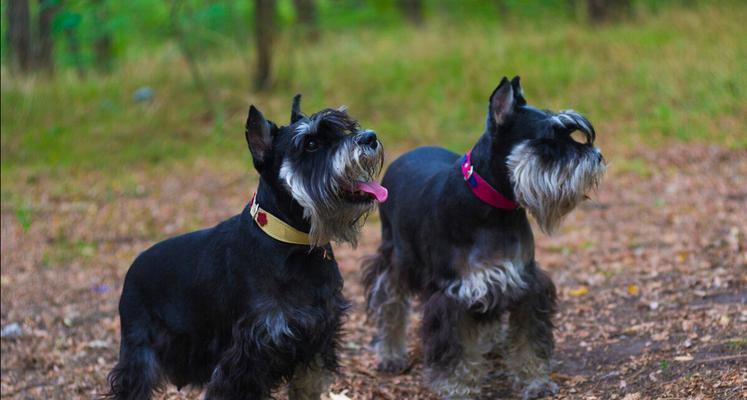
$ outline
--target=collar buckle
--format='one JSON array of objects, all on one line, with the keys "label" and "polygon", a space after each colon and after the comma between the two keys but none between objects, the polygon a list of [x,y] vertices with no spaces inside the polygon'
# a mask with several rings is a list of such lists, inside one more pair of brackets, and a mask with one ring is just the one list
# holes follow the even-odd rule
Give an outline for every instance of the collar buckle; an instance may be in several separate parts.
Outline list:
[{"label": "collar buckle", "polygon": [[508,210],[514,210],[519,208],[519,204],[514,201],[507,198],[494,188],[477,173],[474,170],[474,165],[471,164],[471,150],[464,155],[464,161],[461,165],[461,170],[464,179],[467,183],[470,189],[475,196],[483,202],[493,207]]},{"label": "collar buckle", "polygon": [[465,168],[468,164],[469,166],[469,168],[464,175],[464,180],[467,181],[471,178],[474,171],[474,166],[467,163],[465,163]]},{"label": "collar buckle", "polygon": [[252,200],[252,203],[249,210],[251,218],[259,229],[269,236],[278,241],[285,243],[312,246],[311,239],[308,233],[298,230],[279,218],[269,213],[260,207],[255,195]]}]

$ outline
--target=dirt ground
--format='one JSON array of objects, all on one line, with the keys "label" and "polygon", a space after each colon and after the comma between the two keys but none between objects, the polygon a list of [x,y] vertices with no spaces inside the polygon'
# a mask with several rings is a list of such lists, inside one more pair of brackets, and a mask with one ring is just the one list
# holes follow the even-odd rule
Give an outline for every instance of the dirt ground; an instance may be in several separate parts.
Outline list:
[{"label": "dirt ground", "polygon": [[[561,388],[557,399],[747,399],[747,152],[680,144],[660,151],[638,150],[626,155],[642,168],[613,168],[599,190],[567,219],[561,231],[553,237],[537,234],[537,260],[552,275],[560,294],[554,378]],[[215,223],[239,211],[255,187],[249,171],[213,171],[207,162],[195,165],[193,170],[169,173],[167,178],[136,173],[131,183],[111,188],[95,174],[77,179],[75,190],[41,176],[28,176],[25,196],[31,200],[31,212],[2,207],[2,399],[89,399],[104,389],[105,377],[117,358],[119,327],[116,306],[124,273],[136,254],[159,239]],[[416,337],[417,315],[411,325],[411,367],[405,375],[391,376],[376,373],[374,359],[367,346],[373,332],[363,313],[358,259],[374,249],[379,238],[376,216],[371,216],[359,248],[337,247],[337,257],[346,280],[345,293],[354,304],[347,322],[342,354],[343,368],[329,395],[334,399],[433,399],[421,382],[422,358]],[[518,392],[513,389],[498,357],[493,359],[494,370],[484,388],[484,398],[515,398]],[[170,388],[160,399],[198,399],[200,392]]]}]

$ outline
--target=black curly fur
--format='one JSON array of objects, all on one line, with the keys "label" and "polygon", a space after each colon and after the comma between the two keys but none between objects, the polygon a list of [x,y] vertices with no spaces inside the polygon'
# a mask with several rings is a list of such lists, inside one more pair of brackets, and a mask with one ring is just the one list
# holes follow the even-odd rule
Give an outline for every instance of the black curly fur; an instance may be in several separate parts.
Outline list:
[{"label": "black curly fur", "polygon": [[[534,260],[534,235],[525,209],[488,205],[474,194],[474,182],[461,173],[467,158],[440,147],[422,147],[405,153],[390,164],[381,183],[389,190],[389,199],[379,207],[383,240],[376,253],[363,262],[363,281],[366,291],[368,314],[375,317],[377,326],[376,349],[382,370],[398,372],[406,365],[402,327],[406,323],[408,297],[418,297],[422,305],[421,341],[426,370],[433,388],[445,396],[480,390],[472,378],[480,374],[484,339],[497,339],[502,336],[503,317],[509,312],[509,353],[515,356],[510,361],[529,365],[515,365],[516,373],[525,373],[531,379],[549,380],[550,359],[554,347],[552,319],[556,311],[556,291],[552,282]],[[569,110],[555,113],[538,109],[527,104],[518,79],[503,78],[489,98],[486,129],[471,151],[470,161],[473,171],[504,197],[524,206],[514,192],[513,177],[507,161],[517,147],[544,145],[542,154],[549,162],[537,163],[538,171],[552,175],[565,163],[586,157],[598,171],[603,171],[601,151],[594,147],[595,131],[590,122],[579,113]],[[586,143],[576,142],[570,134],[578,129],[586,136]]]},{"label": "black curly fur", "polygon": [[[335,373],[339,367],[337,355],[344,315],[349,306],[342,294],[343,280],[329,243],[313,247],[282,242],[268,236],[253,219],[248,203],[243,212],[213,227],[172,238],[156,244],[138,256],[127,273],[120,301],[121,340],[119,361],[108,376],[109,387],[103,398],[117,400],[146,400],[167,383],[182,387],[188,385],[205,388],[207,400],[265,399],[282,383],[293,381],[294,375],[314,369],[313,373]],[[264,210],[300,230],[308,232],[310,227],[303,208],[279,180],[279,168],[300,125],[309,121],[302,116],[298,96],[290,113],[296,124],[280,128],[265,119],[256,108],[251,107],[247,123],[246,137],[256,167],[261,177],[255,198]],[[349,134],[358,124],[343,111],[328,109],[313,115],[312,121],[341,132],[324,132],[330,145],[336,140],[352,140]],[[302,391],[319,391],[320,388],[300,388],[302,395],[319,395]]]}]

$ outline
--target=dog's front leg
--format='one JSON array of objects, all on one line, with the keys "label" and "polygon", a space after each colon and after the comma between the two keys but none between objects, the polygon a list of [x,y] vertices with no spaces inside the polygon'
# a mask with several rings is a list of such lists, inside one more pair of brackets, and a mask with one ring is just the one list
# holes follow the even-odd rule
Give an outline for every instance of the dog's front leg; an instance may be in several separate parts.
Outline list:
[{"label": "dog's front leg", "polygon": [[533,290],[525,296],[523,300],[510,310],[509,329],[505,361],[509,369],[518,380],[519,384],[523,386],[522,399],[533,399],[557,393],[558,387],[550,378],[550,360],[554,346],[552,318],[555,312],[556,304],[556,289],[549,277],[537,267],[536,271],[537,275]]},{"label": "dog's front leg", "polygon": [[321,357],[318,357],[311,365],[296,368],[293,377],[289,382],[288,395],[289,400],[319,400],[321,396],[332,381],[332,373],[322,365]]},{"label": "dog's front leg", "polygon": [[245,318],[236,323],[233,329],[231,345],[224,351],[218,364],[214,370],[210,381],[207,386],[204,400],[263,400],[269,398],[272,390],[280,383],[276,373],[271,373],[278,370],[277,359],[274,349],[282,346],[283,337],[271,334],[265,321],[253,322],[253,318]]},{"label": "dog's front leg", "polygon": [[480,386],[486,374],[483,337],[479,327],[474,320],[470,318],[464,305],[457,300],[442,293],[436,293],[425,303],[421,335],[423,339],[427,379],[432,390],[444,399],[455,400],[475,399],[480,394]]}]

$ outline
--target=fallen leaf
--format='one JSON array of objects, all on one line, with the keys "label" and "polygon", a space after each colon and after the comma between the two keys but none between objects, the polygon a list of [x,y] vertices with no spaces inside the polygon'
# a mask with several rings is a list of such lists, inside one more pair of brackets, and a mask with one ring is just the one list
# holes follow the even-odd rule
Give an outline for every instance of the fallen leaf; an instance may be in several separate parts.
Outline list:
[{"label": "fallen leaf", "polygon": [[352,400],[351,398],[346,395],[347,391],[347,389],[346,389],[337,394],[331,391],[329,394],[329,398],[332,400]]},{"label": "fallen leaf", "polygon": [[583,296],[588,294],[589,292],[588,288],[586,286],[582,286],[575,289],[569,291],[569,295],[573,297],[578,297]]},{"label": "fallen leaf", "polygon": [[104,349],[109,348],[113,345],[108,341],[102,340],[94,340],[87,343],[86,346],[92,349]]}]

